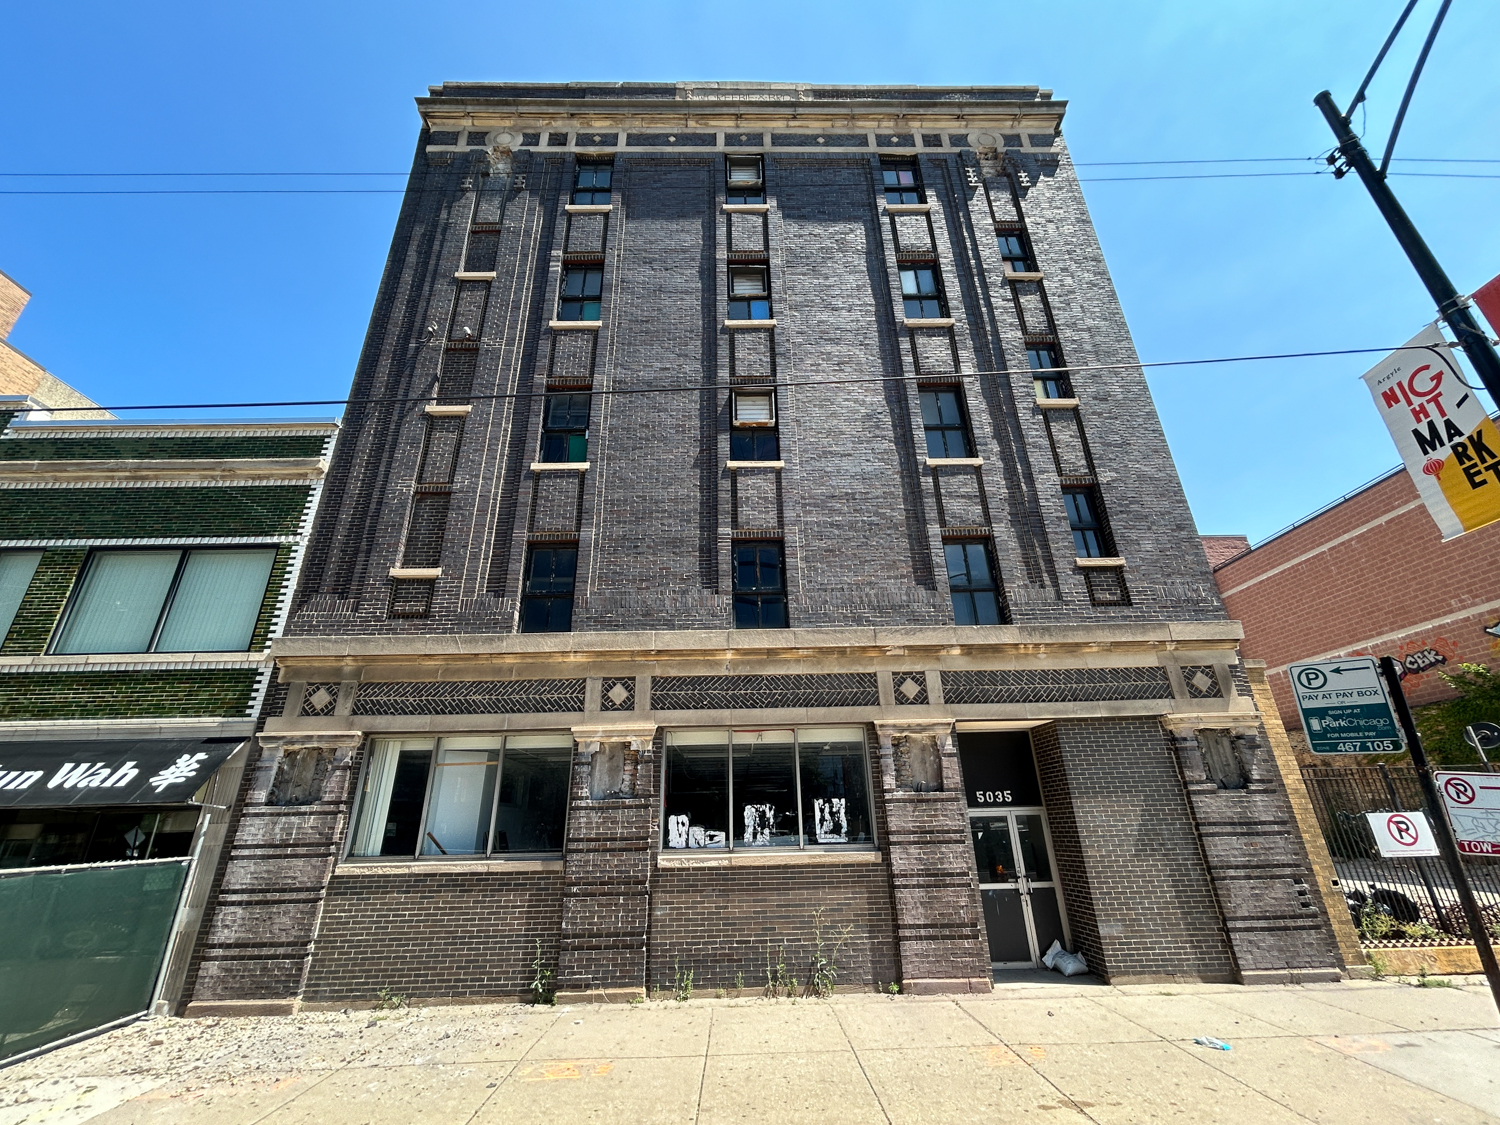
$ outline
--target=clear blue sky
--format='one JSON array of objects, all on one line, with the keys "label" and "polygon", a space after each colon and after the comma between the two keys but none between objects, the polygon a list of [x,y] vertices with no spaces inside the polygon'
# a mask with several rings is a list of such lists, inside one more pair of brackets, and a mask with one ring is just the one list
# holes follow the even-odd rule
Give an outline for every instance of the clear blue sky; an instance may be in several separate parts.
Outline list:
[{"label": "clear blue sky", "polygon": [[[5,17],[0,172],[398,171],[408,167],[419,121],[410,100],[443,80],[628,80],[745,79],[847,83],[1040,84],[1070,101],[1064,131],[1076,162],[1313,155],[1327,149],[1331,137],[1310,99],[1325,86],[1346,103],[1400,8],[1402,0],[1050,0],[1046,3],[615,3],[606,5],[268,2],[235,4],[79,2],[12,6]],[[35,294],[10,342],[102,403],[337,397],[347,393],[394,223],[400,195],[0,196],[0,266]],[[1156,360],[1401,344],[1434,315],[1430,302],[1357,181],[1310,177],[1087,183],[1085,191],[1142,358]],[[1201,531],[1264,536],[1393,465],[1397,457],[1357,377],[1373,360],[1349,357],[1153,372],[1150,383]],[[1500,23],[1489,0],[1456,0],[1403,130],[1398,157],[1500,158]],[[1463,292],[1500,273],[1500,180],[1401,178],[1395,188]],[[1437,0],[1423,0],[1370,96],[1367,142],[1380,147]],[[276,181],[27,179],[3,177],[0,189],[278,185]],[[1500,173],[1500,166],[1404,164],[1398,170]],[[1082,168],[1083,176],[1136,175],[1148,169]]]}]

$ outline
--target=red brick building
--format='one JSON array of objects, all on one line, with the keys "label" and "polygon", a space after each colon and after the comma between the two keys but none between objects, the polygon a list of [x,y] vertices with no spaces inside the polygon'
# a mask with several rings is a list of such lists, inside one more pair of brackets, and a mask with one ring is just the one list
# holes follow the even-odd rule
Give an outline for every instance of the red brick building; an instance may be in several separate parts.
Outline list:
[{"label": "red brick building", "polygon": [[1454,694],[1436,671],[1463,662],[1496,663],[1500,656],[1500,523],[1444,543],[1403,467],[1338,500],[1253,548],[1244,536],[1203,536],[1204,546],[1228,611],[1244,625],[1243,653],[1267,662],[1267,677],[1287,728],[1301,728],[1285,670],[1291,662],[1356,655],[1395,656],[1407,667],[1406,689],[1413,704],[1437,702]]}]

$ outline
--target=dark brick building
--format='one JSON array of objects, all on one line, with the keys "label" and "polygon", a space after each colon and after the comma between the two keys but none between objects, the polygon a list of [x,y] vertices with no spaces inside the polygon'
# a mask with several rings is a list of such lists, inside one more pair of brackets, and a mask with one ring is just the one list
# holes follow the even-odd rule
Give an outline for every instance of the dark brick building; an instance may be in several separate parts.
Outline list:
[{"label": "dark brick building", "polygon": [[1239,627],[1224,615],[1061,137],[1064,103],[1033,87],[934,89],[712,84],[448,84],[419,101],[424,127],[288,635],[274,646],[280,673],[195,971],[192,1011],[250,1011],[367,1000],[384,988],[418,998],[471,998],[525,993],[538,959],[573,996],[640,993],[691,969],[698,987],[759,987],[779,971],[806,981],[818,939],[840,946],[838,984],[924,991],[989,989],[993,963],[1031,962],[1057,938],[1111,979],[1280,979],[1337,974],[1339,956],[1238,656]]}]

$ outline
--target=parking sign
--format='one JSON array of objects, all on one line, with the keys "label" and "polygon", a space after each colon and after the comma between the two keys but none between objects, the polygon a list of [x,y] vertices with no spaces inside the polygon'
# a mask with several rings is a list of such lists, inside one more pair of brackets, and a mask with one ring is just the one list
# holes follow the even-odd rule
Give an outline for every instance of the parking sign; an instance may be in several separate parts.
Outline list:
[{"label": "parking sign", "polygon": [[1396,812],[1384,811],[1365,814],[1381,856],[1387,858],[1438,856],[1440,852],[1424,813],[1417,811]]},{"label": "parking sign", "polygon": [[1500,773],[1445,772],[1435,773],[1434,779],[1446,807],[1460,852],[1471,855],[1500,856]]},{"label": "parking sign", "polygon": [[1377,662],[1368,656],[1290,665],[1288,672],[1311,751],[1320,754],[1359,753],[1391,753],[1403,751],[1404,746]]}]

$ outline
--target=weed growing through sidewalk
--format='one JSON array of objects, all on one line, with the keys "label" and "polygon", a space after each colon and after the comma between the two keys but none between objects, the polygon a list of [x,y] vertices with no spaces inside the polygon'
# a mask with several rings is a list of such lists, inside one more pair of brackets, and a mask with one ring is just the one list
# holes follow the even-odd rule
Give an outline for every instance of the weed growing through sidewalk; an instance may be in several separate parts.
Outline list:
[{"label": "weed growing through sidewalk", "polygon": [[793,979],[788,977],[786,970],[784,941],[776,950],[774,960],[772,946],[768,939],[766,946],[766,984],[763,994],[766,998],[775,999],[790,994],[791,989],[795,983]]},{"label": "weed growing through sidewalk", "polygon": [[534,1003],[540,1005],[552,1005],[555,1001],[555,972],[544,958],[541,939],[536,939],[536,955],[532,963],[533,979],[529,987]]},{"label": "weed growing through sidewalk", "polygon": [[853,928],[852,924],[845,925],[837,935],[837,940],[830,944],[824,933],[824,918],[825,908],[820,907],[814,911],[814,950],[811,967],[810,987],[811,995],[822,998],[832,995],[840,970],[838,959],[848,942]]},{"label": "weed growing through sidewalk", "polygon": [[1425,988],[1451,988],[1455,986],[1451,980],[1430,976],[1425,962],[1419,967],[1418,978],[1414,983],[1414,987]]},{"label": "weed growing through sidewalk", "polygon": [[743,990],[744,986],[744,976],[742,971],[736,971],[734,978],[734,987],[735,997],[738,998]]},{"label": "weed growing through sidewalk", "polygon": [[889,995],[894,996],[899,994],[901,990],[900,981],[893,981],[885,986],[885,990]]},{"label": "weed growing through sidewalk", "polygon": [[396,1010],[408,1007],[408,998],[403,994],[397,993],[388,987],[382,987],[377,993],[376,1010]]},{"label": "weed growing through sidewalk", "polygon": [[694,971],[690,968],[685,971],[680,967],[680,962],[674,959],[674,999],[679,1002],[685,1002],[691,999],[693,992]]},{"label": "weed growing through sidewalk", "polygon": [[1372,977],[1377,980],[1382,980],[1388,975],[1388,961],[1378,953],[1371,952],[1367,958]]},{"label": "weed growing through sidewalk", "polygon": [[631,997],[628,1003],[632,1006],[643,1005],[647,999],[644,995],[638,994]]}]

